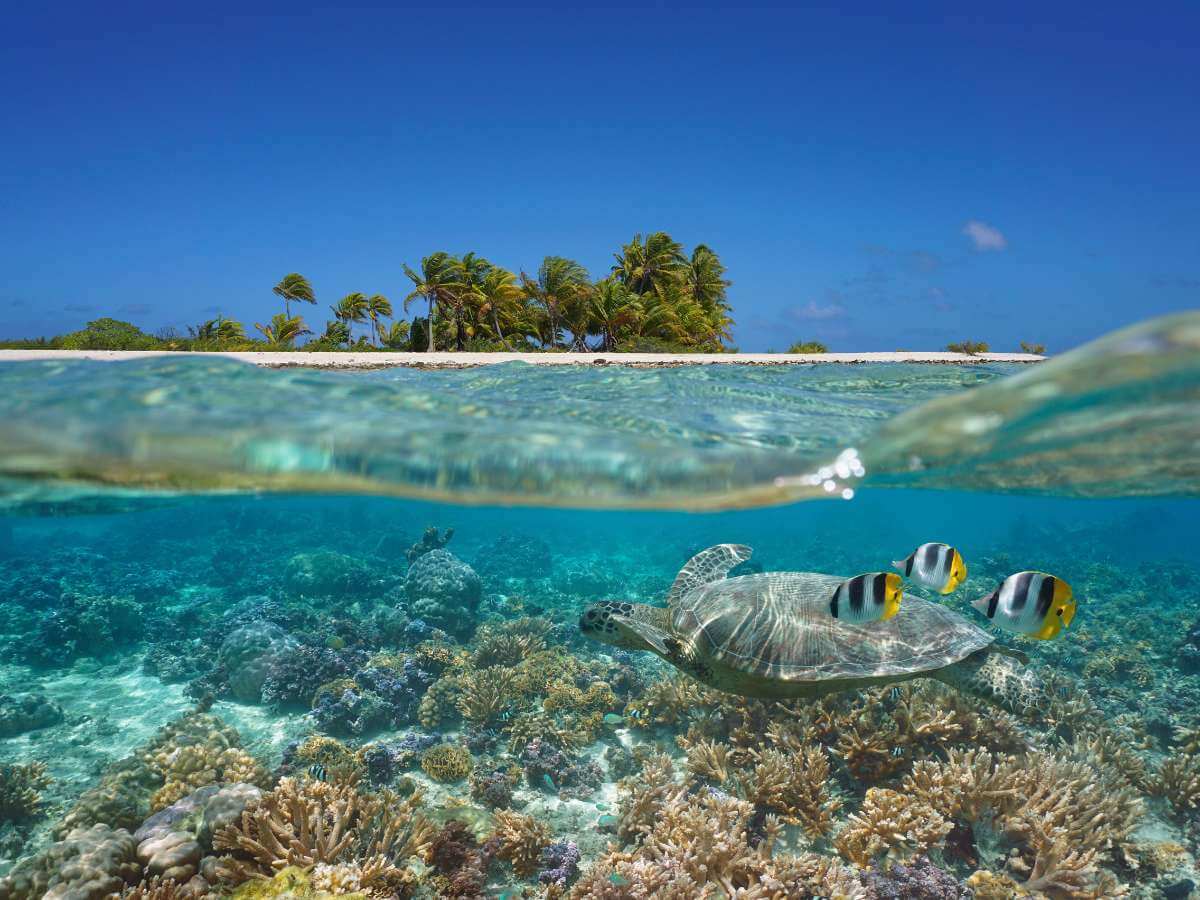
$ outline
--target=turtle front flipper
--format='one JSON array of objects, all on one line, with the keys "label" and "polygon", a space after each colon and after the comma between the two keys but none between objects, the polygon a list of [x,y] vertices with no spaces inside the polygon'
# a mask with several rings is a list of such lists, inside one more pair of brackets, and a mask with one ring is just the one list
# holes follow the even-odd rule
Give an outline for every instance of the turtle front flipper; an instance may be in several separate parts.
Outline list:
[{"label": "turtle front flipper", "polygon": [[749,546],[734,544],[720,544],[704,550],[692,557],[679,572],[667,595],[667,603],[670,608],[690,591],[699,586],[724,579],[730,570],[749,559],[753,552]]}]

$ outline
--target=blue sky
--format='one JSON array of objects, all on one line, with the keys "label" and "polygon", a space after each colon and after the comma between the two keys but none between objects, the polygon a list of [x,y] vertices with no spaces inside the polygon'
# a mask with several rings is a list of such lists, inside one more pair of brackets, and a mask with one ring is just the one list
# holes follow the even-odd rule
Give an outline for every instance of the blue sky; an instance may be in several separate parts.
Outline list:
[{"label": "blue sky", "polygon": [[197,322],[219,311],[253,324],[277,310],[270,286],[294,269],[311,278],[322,306],[304,311],[319,329],[330,304],[351,290],[402,298],[408,289],[401,267],[436,249],[476,251],[509,268],[533,270],[545,254],[570,255],[601,276],[617,247],[638,231],[667,230],[686,244],[709,243],[728,265],[742,350],[782,349],[795,338],[822,339],[834,349],[934,349],[960,337],[987,340],[999,350],[1029,339],[1060,350],[1142,317],[1200,305],[1200,6],[1017,4],[880,5],[851,15],[817,10],[635,6],[487,9],[369,7],[297,9],[296,4],[47,3],[7,10],[0,46],[6,129],[0,145],[0,336],[53,334],[108,313],[153,329]]}]

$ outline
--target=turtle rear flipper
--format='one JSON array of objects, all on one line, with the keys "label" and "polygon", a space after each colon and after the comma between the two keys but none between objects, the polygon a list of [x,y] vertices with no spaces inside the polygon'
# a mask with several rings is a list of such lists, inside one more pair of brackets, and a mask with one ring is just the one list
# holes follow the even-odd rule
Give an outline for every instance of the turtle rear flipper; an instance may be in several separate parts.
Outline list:
[{"label": "turtle rear flipper", "polygon": [[724,579],[730,570],[749,559],[753,552],[749,546],[734,544],[720,544],[704,550],[692,557],[679,572],[667,595],[667,606],[673,606],[690,591],[699,586]]}]

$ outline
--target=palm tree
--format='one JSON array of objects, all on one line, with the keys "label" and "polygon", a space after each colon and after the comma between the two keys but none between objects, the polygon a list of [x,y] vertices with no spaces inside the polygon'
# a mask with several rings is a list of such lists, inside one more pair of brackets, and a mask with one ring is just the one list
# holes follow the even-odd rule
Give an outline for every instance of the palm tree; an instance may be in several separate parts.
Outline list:
[{"label": "palm tree", "polygon": [[491,267],[479,288],[479,300],[478,315],[489,320],[494,335],[506,350],[513,350],[505,335],[502,323],[529,331],[535,327],[526,315],[526,295],[517,283],[516,276],[511,272],[499,267]]},{"label": "palm tree", "polygon": [[600,351],[611,352],[617,349],[619,337],[635,327],[641,313],[639,299],[621,281],[611,276],[596,283],[588,295],[591,323],[601,338]]},{"label": "palm tree", "polygon": [[368,311],[368,301],[365,295],[360,292],[354,292],[343,297],[331,310],[336,319],[346,324],[348,334],[352,337],[352,324],[366,322]]},{"label": "palm tree", "polygon": [[401,319],[391,323],[390,327],[381,326],[379,335],[383,345],[393,349],[398,349],[404,345],[409,338],[410,330],[410,323],[406,320]]},{"label": "palm tree", "polygon": [[540,267],[536,281],[522,271],[521,278],[526,294],[544,309],[547,319],[547,333],[543,338],[543,343],[552,347],[556,345],[560,334],[561,309],[582,289],[591,285],[587,271],[580,263],[563,257],[547,256]]},{"label": "palm tree", "polygon": [[440,251],[422,259],[420,273],[416,272],[407,265],[404,265],[404,272],[414,284],[414,290],[405,297],[404,308],[407,312],[410,302],[419,297],[424,297],[428,303],[428,343],[427,352],[434,352],[434,308],[436,303],[443,302],[453,289],[457,273],[457,262],[446,252]]},{"label": "palm tree", "polygon": [[376,294],[367,299],[366,313],[372,324],[372,340],[374,344],[377,338],[381,338],[385,330],[380,318],[390,318],[394,313],[390,302],[387,297],[381,294]]},{"label": "palm tree", "polygon": [[325,331],[318,340],[324,343],[335,346],[348,345],[351,339],[351,330],[349,325],[344,321],[339,318],[328,322]]},{"label": "palm tree", "polygon": [[694,299],[707,311],[718,309],[728,309],[726,302],[726,291],[732,283],[724,278],[725,268],[716,253],[702,243],[694,249],[684,274],[686,282]]},{"label": "palm tree", "polygon": [[491,263],[473,252],[469,252],[454,261],[456,275],[452,289],[448,292],[443,302],[449,307],[454,327],[457,350],[464,351],[468,319],[473,317],[468,315],[469,311],[478,307],[481,302],[482,285],[492,267]]},{"label": "palm tree", "polygon": [[255,324],[255,328],[262,333],[268,344],[275,348],[290,348],[298,337],[312,333],[306,326],[301,316],[287,316],[283,314],[274,314],[269,325]]},{"label": "palm tree", "polygon": [[273,292],[285,301],[285,317],[290,318],[290,302],[307,302],[315,305],[316,301],[312,286],[306,278],[298,273],[289,273],[274,287]]},{"label": "palm tree", "polygon": [[623,247],[621,253],[615,255],[616,263],[611,269],[629,289],[639,294],[647,293],[665,281],[681,277],[687,264],[687,259],[684,255],[682,245],[675,241],[666,232],[656,232],[649,235],[643,243],[642,234],[637,234],[630,243]]},{"label": "palm tree", "polygon": [[189,327],[189,331],[194,339],[202,341],[214,341],[224,343],[245,340],[244,326],[239,322],[232,319],[227,319],[219,315],[216,319],[209,320],[196,327]]}]

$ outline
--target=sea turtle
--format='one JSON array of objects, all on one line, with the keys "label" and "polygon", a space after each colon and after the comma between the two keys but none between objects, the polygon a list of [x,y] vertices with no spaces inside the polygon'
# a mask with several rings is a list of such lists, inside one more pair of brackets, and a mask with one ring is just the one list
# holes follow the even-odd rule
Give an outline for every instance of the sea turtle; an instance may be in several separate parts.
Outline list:
[{"label": "sea turtle", "polygon": [[995,645],[992,636],[947,607],[905,594],[898,614],[885,621],[854,623],[831,616],[830,599],[844,578],[818,573],[772,572],[726,577],[730,570],[751,557],[750,547],[725,543],[700,552],[679,572],[668,594],[666,608],[608,600],[593,604],[581,615],[580,628],[588,636],[623,649],[651,651],[708,686],[743,696],[775,699],[819,696],[847,689],[932,677],[1013,711],[1024,711],[1044,695],[1034,673],[1024,665],[1024,656]]}]

